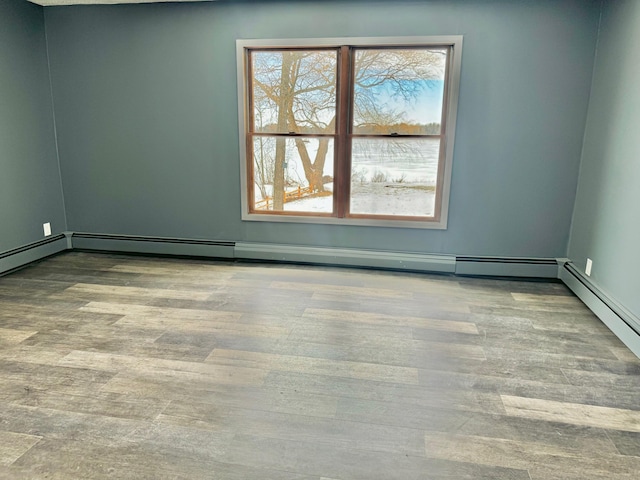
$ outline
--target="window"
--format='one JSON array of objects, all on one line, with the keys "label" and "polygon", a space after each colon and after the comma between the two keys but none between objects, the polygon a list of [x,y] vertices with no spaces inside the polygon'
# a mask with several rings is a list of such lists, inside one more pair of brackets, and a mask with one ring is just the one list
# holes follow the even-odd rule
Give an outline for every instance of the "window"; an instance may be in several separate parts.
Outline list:
[{"label": "window", "polygon": [[238,40],[238,75],[240,120],[243,220],[256,220],[438,228],[446,228],[462,37],[414,37],[389,39],[339,39],[270,41]]}]

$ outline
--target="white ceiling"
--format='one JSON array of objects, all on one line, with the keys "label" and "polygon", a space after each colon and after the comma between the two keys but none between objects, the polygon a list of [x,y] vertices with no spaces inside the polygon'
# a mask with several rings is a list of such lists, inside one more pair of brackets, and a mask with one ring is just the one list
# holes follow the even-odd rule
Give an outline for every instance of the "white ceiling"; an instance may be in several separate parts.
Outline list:
[{"label": "white ceiling", "polygon": [[141,3],[177,2],[207,1],[216,1],[214,0],[27,0],[33,3],[44,6],[76,5],[116,4]]}]

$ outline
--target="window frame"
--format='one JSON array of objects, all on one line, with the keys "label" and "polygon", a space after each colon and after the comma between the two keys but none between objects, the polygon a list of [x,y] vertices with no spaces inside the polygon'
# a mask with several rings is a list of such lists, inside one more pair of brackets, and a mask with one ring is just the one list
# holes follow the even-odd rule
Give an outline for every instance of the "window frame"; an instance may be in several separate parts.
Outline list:
[{"label": "window frame", "polygon": [[[236,44],[237,67],[239,150],[240,155],[242,221],[253,221],[369,226],[411,228],[447,229],[453,155],[460,79],[463,37],[459,35],[447,36],[376,37],[285,39],[237,39]],[[334,196],[334,214],[311,214],[292,211],[251,213],[249,201],[253,178],[248,176],[252,173],[248,158],[249,143],[254,138],[250,133],[252,114],[249,88],[250,80],[249,52],[253,50],[270,49],[336,49],[343,54],[338,56],[338,63],[342,57],[343,67],[338,69],[338,75],[349,75],[353,72],[345,72],[345,51],[349,49],[369,49],[376,48],[432,48],[445,47],[450,49],[443,95],[442,130],[442,140],[438,171],[440,190],[436,192],[434,217],[417,217],[371,216],[337,211],[337,203]],[[345,112],[343,106],[338,106],[345,114],[342,119],[342,127],[336,127],[334,149],[344,148],[337,144],[341,138],[348,143],[344,134],[352,138],[381,136],[356,134],[347,131],[351,125],[352,107]],[[334,176],[344,189],[350,182],[351,157],[348,151],[346,165],[342,165],[344,171],[338,171],[340,162],[334,163]],[[353,101],[353,91],[346,100],[339,86],[345,79],[339,79],[337,104]],[[351,78],[348,83],[351,89],[353,83]]]}]

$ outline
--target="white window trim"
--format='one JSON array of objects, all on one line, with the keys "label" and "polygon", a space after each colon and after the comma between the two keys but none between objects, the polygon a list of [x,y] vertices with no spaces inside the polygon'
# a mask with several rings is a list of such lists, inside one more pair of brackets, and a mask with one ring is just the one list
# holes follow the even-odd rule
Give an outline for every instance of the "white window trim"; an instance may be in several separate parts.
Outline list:
[{"label": "white window trim", "polygon": [[[431,229],[447,229],[452,170],[460,80],[463,35],[448,36],[371,37],[312,38],[298,39],[236,39],[239,136],[240,168],[241,174],[241,197],[242,221],[248,221],[368,226]],[[249,214],[247,175],[247,157],[246,136],[248,116],[247,112],[246,51],[253,48],[268,47],[278,48],[316,46],[336,47],[346,45],[355,47],[378,46],[389,46],[436,45],[451,46],[450,83],[448,91],[446,116],[447,122],[447,134],[445,142],[445,158],[442,188],[442,201],[439,221],[426,221],[347,218],[268,214]]]}]

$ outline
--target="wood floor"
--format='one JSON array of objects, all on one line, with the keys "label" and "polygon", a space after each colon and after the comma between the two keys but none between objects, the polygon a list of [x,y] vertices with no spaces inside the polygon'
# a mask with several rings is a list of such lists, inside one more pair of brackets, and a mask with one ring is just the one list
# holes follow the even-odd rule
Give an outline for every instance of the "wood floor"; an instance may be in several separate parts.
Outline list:
[{"label": "wood floor", "polygon": [[640,471],[640,362],[560,283],[524,282],[315,267],[231,263],[70,252],[0,278],[0,479],[257,479],[261,480],[486,479],[637,479]]}]

